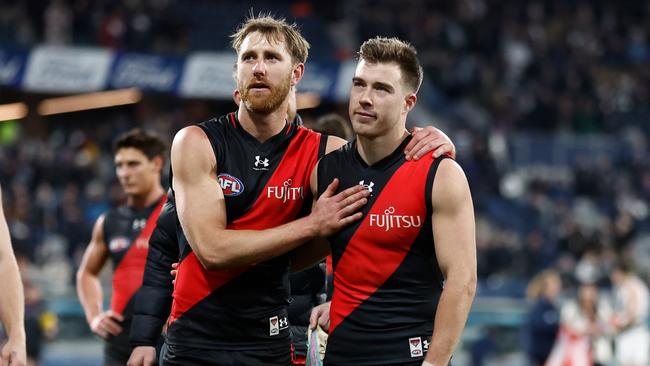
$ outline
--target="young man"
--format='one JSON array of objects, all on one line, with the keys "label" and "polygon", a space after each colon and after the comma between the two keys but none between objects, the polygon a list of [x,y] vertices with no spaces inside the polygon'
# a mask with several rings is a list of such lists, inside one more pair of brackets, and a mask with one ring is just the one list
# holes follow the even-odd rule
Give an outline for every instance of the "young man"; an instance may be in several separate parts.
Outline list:
[{"label": "young man", "polygon": [[26,339],[24,325],[24,299],[23,290],[18,267],[12,248],[9,232],[2,205],[2,195],[0,189],[0,277],[2,281],[0,301],[0,320],[8,337],[7,343],[3,346],[0,355],[0,365],[26,365]]},{"label": "young man", "polygon": [[325,365],[447,365],[460,337],[474,296],[476,283],[476,261],[473,208],[467,181],[461,168],[451,159],[425,157],[418,161],[407,161],[401,151],[411,138],[405,128],[406,116],[416,103],[416,94],[422,79],[422,72],[413,47],[397,39],[377,38],[366,41],[361,47],[350,98],[349,113],[357,137],[355,141],[323,158],[312,176],[312,187],[318,187],[318,192],[328,192],[327,183],[337,177],[340,181],[338,190],[363,185],[371,194],[362,210],[363,218],[330,236],[334,268],[334,291],[328,318],[328,305],[317,308],[312,315],[312,324],[329,325],[329,335],[325,360]]},{"label": "young man", "polygon": [[[165,365],[259,365],[288,365],[290,356],[288,326],[286,306],[289,298],[287,278],[290,257],[286,253],[312,238],[328,234],[360,217],[355,212],[365,201],[366,192],[363,188],[353,187],[335,196],[324,195],[307,217],[295,220],[309,210],[309,176],[320,156],[343,145],[345,141],[324,136],[285,121],[289,90],[301,80],[309,46],[293,25],[268,17],[249,19],[233,37],[233,47],[237,51],[236,78],[242,101],[239,111],[182,130],[176,135],[172,148],[173,189],[177,212],[183,235],[179,235],[180,259],[163,360]],[[415,143],[412,152],[432,150],[430,135],[428,141]]]},{"label": "young man", "polygon": [[[116,173],[127,198],[125,205],[109,211],[97,219],[93,231],[91,241],[84,254],[77,276],[77,291],[91,330],[105,340],[104,365],[126,365],[131,351],[128,335],[131,323],[133,297],[141,285],[148,248],[149,238],[154,228],[165,199],[164,191],[160,181],[162,168],[164,164],[165,145],[161,139],[152,134],[136,129],[127,133],[116,140],[114,150]],[[110,310],[103,310],[103,297],[100,281],[98,276],[109,258],[113,260],[113,289]]]}]

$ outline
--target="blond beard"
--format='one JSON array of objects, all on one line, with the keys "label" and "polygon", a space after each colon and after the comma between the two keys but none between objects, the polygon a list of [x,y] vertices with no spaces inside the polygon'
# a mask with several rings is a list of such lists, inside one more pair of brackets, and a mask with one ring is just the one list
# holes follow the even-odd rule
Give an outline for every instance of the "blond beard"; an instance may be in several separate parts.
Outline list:
[{"label": "blond beard", "polygon": [[239,85],[239,89],[241,93],[241,100],[246,109],[252,112],[260,114],[268,114],[278,109],[279,107],[284,101],[289,93],[290,87],[291,74],[289,74],[286,79],[275,85],[268,83],[271,92],[269,96],[257,98],[249,95],[250,90],[249,90],[247,85]]}]

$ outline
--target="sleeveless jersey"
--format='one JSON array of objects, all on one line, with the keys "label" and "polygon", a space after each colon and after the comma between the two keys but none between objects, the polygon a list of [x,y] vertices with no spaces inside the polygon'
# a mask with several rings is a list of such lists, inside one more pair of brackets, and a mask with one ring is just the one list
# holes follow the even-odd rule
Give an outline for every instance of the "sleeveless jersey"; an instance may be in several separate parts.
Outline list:
[{"label": "sleeveless jersey", "polygon": [[170,273],[171,264],[179,261],[178,231],[180,227],[176,212],[174,198],[170,190],[167,195],[167,200],[163,206],[157,221],[156,226],[149,240],[149,248],[142,283],[135,300],[134,311],[130,333],[130,341],[132,346],[155,346],[161,343],[161,333],[164,325],[169,316],[172,302],[173,285]]},{"label": "sleeveless jersey", "polygon": [[[289,260],[287,255],[241,268],[219,271],[205,270],[182,235],[180,249],[181,260],[174,290],[172,309],[166,342],[172,345],[219,350],[237,350],[290,349],[287,313],[289,294],[288,270]],[[242,229],[261,230],[276,227],[301,217],[311,205],[312,198],[309,186],[310,175],[318,159],[325,152],[326,136],[293,124],[287,124],[281,132],[262,143],[246,132],[239,123],[234,112],[199,124],[210,140],[216,157],[218,181],[224,194],[227,211],[227,229]]]},{"label": "sleeveless jersey", "polygon": [[339,191],[361,183],[372,193],[362,211],[364,218],[329,237],[332,251],[334,275],[334,289],[330,312],[330,326],[325,365],[389,365],[414,362],[422,359],[430,343],[436,309],[442,288],[443,277],[438,267],[434,249],[431,218],[431,191],[436,169],[441,159],[434,160],[429,154],[417,161],[406,161],[403,151],[410,138],[407,138],[393,153],[369,167],[358,154],[355,141],[324,157],[318,165],[318,192],[323,192],[334,177],[340,179]]},{"label": "sleeveless jersey", "polygon": [[124,316],[124,321],[122,322],[123,332],[119,335],[108,339],[107,352],[114,354],[126,351],[130,354],[130,347],[128,336],[132,318],[135,295],[141,285],[148,251],[148,242],[166,198],[164,194],[155,204],[140,210],[124,205],[108,211],[105,216],[103,225],[104,241],[108,247],[113,266],[111,310]]}]

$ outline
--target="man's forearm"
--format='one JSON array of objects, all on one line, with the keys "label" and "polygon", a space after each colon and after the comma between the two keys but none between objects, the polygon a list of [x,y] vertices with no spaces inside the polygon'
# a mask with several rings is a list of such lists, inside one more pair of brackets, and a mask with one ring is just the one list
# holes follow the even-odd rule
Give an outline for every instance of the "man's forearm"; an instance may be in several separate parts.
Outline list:
[{"label": "man's forearm", "polygon": [[447,366],[452,354],[460,339],[469,313],[476,289],[476,285],[474,281],[468,280],[455,282],[451,281],[447,281],[443,290],[436,312],[434,330],[431,343],[427,354],[425,360],[435,366]]},{"label": "man's forearm", "polygon": [[22,285],[17,264],[15,258],[11,252],[4,252],[0,258],[0,277],[3,283],[2,290],[3,294],[0,297],[0,317],[9,337],[25,337],[24,328],[24,297]]},{"label": "man's forearm", "polygon": [[[230,230],[226,229],[212,230],[211,236],[201,232],[202,228],[194,230],[190,227],[187,231],[187,238],[193,250],[204,267],[209,270],[220,270],[234,268],[265,261],[288,252],[317,236],[317,230],[308,218],[302,218],[284,225],[264,230]],[[189,225],[201,225],[200,221],[196,220]]]},{"label": "man's forearm", "polygon": [[78,296],[86,317],[87,323],[90,324],[95,317],[102,313],[103,309],[103,295],[99,279],[89,274],[81,274],[77,276],[77,288]]}]

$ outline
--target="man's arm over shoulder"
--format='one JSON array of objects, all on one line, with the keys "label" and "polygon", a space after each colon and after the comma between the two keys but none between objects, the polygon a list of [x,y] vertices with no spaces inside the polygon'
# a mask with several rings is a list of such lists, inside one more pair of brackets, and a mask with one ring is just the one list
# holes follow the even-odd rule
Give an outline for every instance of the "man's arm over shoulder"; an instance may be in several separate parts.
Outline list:
[{"label": "man's arm over shoulder", "polygon": [[437,308],[432,342],[425,360],[435,365],[447,365],[463,331],[476,289],[476,249],[473,205],[469,188],[465,174],[457,163],[449,158],[441,161],[434,179],[432,190],[432,222],[436,256],[445,280],[443,291]]},{"label": "man's arm over shoulder", "polygon": [[178,217],[189,244],[203,266],[209,270],[227,269],[261,262],[285,253],[318,236],[324,236],[358,218],[351,209],[356,210],[359,206],[354,204],[366,196],[357,188],[351,188],[335,196],[331,194],[336,187],[332,188],[321,204],[322,209],[314,211],[308,216],[277,227],[265,230],[226,230],[227,219],[224,195],[216,179],[216,161],[209,140],[200,128],[192,126],[184,128],[176,136],[172,145],[171,155],[173,174],[173,186],[176,196]]}]

